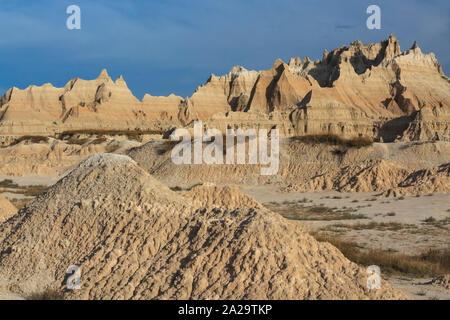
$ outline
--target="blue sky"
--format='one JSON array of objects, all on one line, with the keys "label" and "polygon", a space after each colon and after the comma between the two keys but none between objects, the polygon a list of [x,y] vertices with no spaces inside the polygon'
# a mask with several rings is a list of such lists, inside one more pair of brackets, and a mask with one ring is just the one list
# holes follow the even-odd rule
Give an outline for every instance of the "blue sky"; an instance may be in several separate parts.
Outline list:
[{"label": "blue sky", "polygon": [[[403,50],[409,48],[416,39],[424,52],[434,52],[448,75],[450,71],[450,30],[449,26],[450,0],[388,0],[384,1],[346,0],[191,0],[187,1],[161,0],[132,1],[120,0],[80,1],[52,0],[0,0],[0,89],[2,93],[12,86],[24,88],[31,84],[40,85],[49,81],[56,86],[63,86],[72,78],[94,79],[105,67],[113,78],[123,75],[133,93],[141,99],[145,92],[154,95],[166,95],[173,93],[183,96],[190,96],[199,85],[205,82],[211,73],[218,75],[227,73],[235,65],[241,65],[249,69],[268,69],[278,57],[286,61],[293,56],[308,56],[314,60],[321,58],[324,49],[331,50],[358,39],[366,43],[386,39],[391,32],[399,39]],[[366,26],[366,9],[371,4],[380,5],[382,12],[382,30],[368,30]],[[81,7],[82,30],[67,30],[66,25],[66,8],[73,3]]]}]

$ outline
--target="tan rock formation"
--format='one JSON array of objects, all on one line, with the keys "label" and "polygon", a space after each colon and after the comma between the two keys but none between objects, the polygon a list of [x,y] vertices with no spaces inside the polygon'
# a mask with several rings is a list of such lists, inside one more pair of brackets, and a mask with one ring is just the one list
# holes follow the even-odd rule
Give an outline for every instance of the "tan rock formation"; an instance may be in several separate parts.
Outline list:
[{"label": "tan rock formation", "polygon": [[18,210],[17,209],[13,204],[6,199],[0,195],[0,224],[2,223],[16,214]]},{"label": "tan rock formation", "polygon": [[333,133],[348,137],[364,135],[387,142],[402,140],[449,140],[450,81],[443,73],[440,65],[433,53],[424,54],[416,43],[408,50],[402,52],[396,38],[392,34],[387,40],[367,45],[357,41],[329,52],[325,50],[322,60],[312,62],[308,57],[291,59],[289,65],[278,59],[270,70],[262,71],[250,71],[236,65],[227,75],[221,76],[212,75],[207,82],[199,87],[191,97],[184,99],[176,96],[162,97],[146,96],[141,103],[131,94],[122,77],[113,82],[104,70],[97,80],[88,81],[77,79],[72,80],[63,88],[55,88],[50,85],[39,87],[31,86],[25,90],[11,89],[0,100],[0,134],[44,134],[74,128],[102,128],[127,129],[131,128],[164,129],[190,124],[192,120],[199,119],[222,130],[228,127],[279,128],[283,136],[326,133]]},{"label": "tan rock formation", "polygon": [[450,192],[450,172],[447,167],[450,156],[450,142],[426,142],[378,143],[362,148],[351,148],[322,144],[308,144],[284,138],[280,144],[280,167],[278,173],[272,176],[260,176],[260,165],[209,165],[205,164],[195,165],[175,165],[170,158],[170,151],[163,142],[152,142],[130,150],[128,154],[153,175],[165,183],[171,185],[190,185],[198,183],[258,185],[270,183],[276,183],[284,186],[289,185],[286,191],[335,190],[345,192],[377,192],[389,195],[418,194],[426,194],[436,192]]},{"label": "tan rock formation", "polygon": [[407,299],[406,295],[394,289],[383,279],[380,290],[369,290],[367,286],[368,275],[366,270],[349,261],[333,245],[318,242],[304,232],[300,224],[284,219],[279,215],[265,209],[239,209],[231,211],[224,209],[194,208],[189,200],[171,191],[140,168],[128,157],[113,155],[95,155],[82,162],[77,168],[5,224],[0,225],[0,275],[12,282],[10,286],[26,294],[52,285],[63,289],[67,267],[75,264],[81,267],[81,289],[67,293],[67,298],[76,299],[313,299]]}]

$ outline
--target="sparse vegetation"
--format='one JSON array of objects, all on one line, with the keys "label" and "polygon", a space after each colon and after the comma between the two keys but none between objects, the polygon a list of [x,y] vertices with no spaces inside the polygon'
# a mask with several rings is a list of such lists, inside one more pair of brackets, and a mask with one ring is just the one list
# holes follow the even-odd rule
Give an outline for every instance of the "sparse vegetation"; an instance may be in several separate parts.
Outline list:
[{"label": "sparse vegetation", "polygon": [[4,180],[0,182],[0,187],[7,188],[17,188],[19,187],[18,184],[14,183],[12,180],[8,179],[4,179]]},{"label": "sparse vegetation", "polygon": [[39,143],[44,142],[44,143],[48,142],[48,139],[50,138],[43,136],[24,136],[17,138],[12,144],[11,142],[11,146],[16,145],[24,141],[28,143]]},{"label": "sparse vegetation", "polygon": [[405,224],[397,222],[379,222],[371,221],[367,223],[345,224],[338,224],[329,226],[327,230],[331,230],[335,231],[336,229],[340,229],[344,228],[354,230],[367,230],[390,231],[397,231],[405,229],[416,229],[416,226],[411,224]]},{"label": "sparse vegetation", "polygon": [[48,189],[48,187],[44,185],[36,185],[24,186],[20,186],[9,179],[6,179],[0,182],[0,186],[8,192],[18,194],[22,194],[26,196],[33,197],[38,195],[44,192]]},{"label": "sparse vegetation", "polygon": [[394,212],[390,212],[385,215],[391,217],[393,216],[396,216],[396,213]]},{"label": "sparse vegetation", "polygon": [[285,201],[283,202],[283,206],[271,204],[265,205],[271,210],[278,213],[287,219],[294,220],[301,220],[324,221],[342,220],[365,219],[367,218],[364,214],[357,214],[355,209],[349,208],[344,208],[340,209],[336,208],[330,208],[322,205],[316,206],[306,206],[302,203],[308,202],[307,198],[302,200],[297,202]]},{"label": "sparse vegetation", "polygon": [[430,216],[430,217],[427,218],[423,220],[423,222],[428,223],[435,223],[436,221],[436,219],[435,218]]},{"label": "sparse vegetation", "polygon": [[[320,134],[316,135],[309,135],[293,137],[292,140],[310,144],[317,144],[321,143],[324,144],[340,146],[348,148],[359,148],[369,146],[373,144],[373,138],[363,136],[359,137],[355,137],[351,139],[346,139],[334,134]],[[332,152],[337,155],[342,155],[346,153],[346,149],[336,149]]]},{"label": "sparse vegetation", "polygon": [[450,272],[450,251],[448,248],[444,250],[430,250],[420,255],[412,256],[400,253],[387,252],[379,249],[370,249],[366,250],[355,242],[343,241],[339,237],[326,234],[313,233],[313,235],[318,241],[330,243],[336,247],[350,260],[364,266],[377,265],[382,269],[384,273],[391,274],[401,274],[411,276],[434,276]]},{"label": "sparse vegetation", "polygon": [[142,135],[149,134],[156,134],[160,135],[164,134],[164,130],[107,130],[95,129],[97,130],[89,129],[82,130],[77,130],[65,131],[58,135],[60,139],[62,139],[79,135],[97,136],[97,138],[101,138],[104,136],[125,136],[131,140],[142,141]]}]

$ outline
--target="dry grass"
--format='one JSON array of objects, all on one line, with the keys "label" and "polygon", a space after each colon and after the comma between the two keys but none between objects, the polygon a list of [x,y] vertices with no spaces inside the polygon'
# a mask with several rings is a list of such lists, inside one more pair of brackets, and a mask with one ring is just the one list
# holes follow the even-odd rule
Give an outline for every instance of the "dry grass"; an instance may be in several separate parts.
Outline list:
[{"label": "dry grass", "polygon": [[414,225],[410,224],[405,224],[397,222],[376,222],[372,221],[368,223],[359,223],[348,225],[341,224],[332,226],[335,227],[342,228],[346,228],[354,230],[368,230],[389,231],[397,231],[405,229],[414,229],[418,228]]},{"label": "dry grass", "polygon": [[296,202],[285,201],[281,206],[279,203],[269,203],[265,205],[270,210],[278,213],[287,219],[294,220],[323,221],[345,220],[366,219],[367,217],[362,214],[357,214],[355,209],[349,208],[344,208],[340,209],[336,208],[330,208],[322,205],[316,206],[306,206],[303,204],[308,202],[307,198]]},{"label": "dry grass", "polygon": [[48,189],[48,186],[42,185],[40,185],[20,186],[9,179],[4,180],[0,182],[0,187],[2,187],[7,192],[8,192],[16,194],[22,194],[26,196],[33,197],[38,195],[44,192]]},{"label": "dry grass", "polygon": [[44,142],[44,143],[48,142],[48,139],[50,138],[43,136],[23,136],[19,138],[17,138],[12,144],[11,142],[10,146],[16,145],[24,141],[28,143],[39,143]]},{"label": "dry grass", "polygon": [[319,241],[324,242],[328,242],[337,248],[350,260],[358,264],[365,266],[374,265],[378,265],[384,273],[391,274],[398,274],[421,277],[428,276],[435,276],[448,273],[450,272],[450,249],[438,250],[430,250],[420,255],[414,256],[398,253],[387,252],[379,249],[373,249],[365,250],[354,242],[343,241],[338,237],[325,234],[314,233],[313,236]]},{"label": "dry grass", "polygon": [[[373,144],[373,139],[369,137],[355,137],[351,139],[346,139],[334,134],[319,134],[317,135],[309,135],[293,137],[292,140],[299,141],[303,143],[312,144],[325,144],[345,147],[350,148],[359,148],[369,146]],[[346,150],[334,150],[334,153],[339,154],[344,154]]]},{"label": "dry grass", "polygon": [[77,135],[88,135],[90,136],[95,135],[99,138],[102,138],[104,136],[127,136],[127,138],[131,140],[135,140],[141,142],[142,140],[142,135],[149,134],[164,134],[164,130],[114,130],[88,129],[83,130],[77,130],[65,131],[59,134],[60,139],[67,136],[71,137]]},{"label": "dry grass", "polygon": [[4,179],[4,180],[0,182],[0,187],[5,188],[17,188],[20,186],[12,181],[13,180],[8,179]]},{"label": "dry grass", "polygon": [[23,194],[24,196],[33,197],[37,196],[45,192],[48,188],[48,186],[42,185],[34,185],[30,186],[20,187],[16,190],[10,191],[12,193],[19,194]]}]

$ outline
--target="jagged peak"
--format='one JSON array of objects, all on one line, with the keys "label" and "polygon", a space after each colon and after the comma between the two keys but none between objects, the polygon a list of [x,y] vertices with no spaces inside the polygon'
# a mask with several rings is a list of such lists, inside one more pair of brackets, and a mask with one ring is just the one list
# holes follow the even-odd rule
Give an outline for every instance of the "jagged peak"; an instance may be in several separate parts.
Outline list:
[{"label": "jagged peak", "polygon": [[302,60],[298,56],[296,57],[291,58],[288,65],[292,67],[293,66],[300,66],[302,64]]},{"label": "jagged peak", "polygon": [[358,40],[351,42],[350,45],[352,47],[363,47],[363,45],[362,41]]},{"label": "jagged peak", "polygon": [[116,79],[115,84],[120,86],[127,87],[127,85],[122,75],[120,75],[119,78]]},{"label": "jagged peak", "polygon": [[234,65],[230,72],[230,74],[239,74],[239,73],[248,71],[248,70],[241,66],[237,65],[235,67]]},{"label": "jagged peak", "polygon": [[418,48],[419,48],[417,41],[414,41],[414,42],[411,48],[410,49],[410,50],[414,50]]},{"label": "jagged peak", "polygon": [[97,78],[98,79],[111,79],[106,69],[103,69]]},{"label": "jagged peak", "polygon": [[274,63],[273,68],[274,69],[278,68],[279,66],[284,64],[284,61],[282,59],[278,58]]}]

